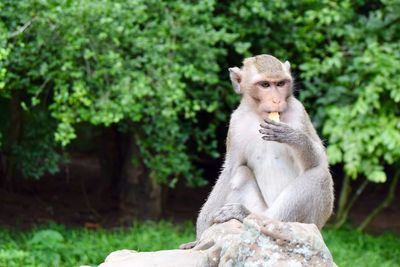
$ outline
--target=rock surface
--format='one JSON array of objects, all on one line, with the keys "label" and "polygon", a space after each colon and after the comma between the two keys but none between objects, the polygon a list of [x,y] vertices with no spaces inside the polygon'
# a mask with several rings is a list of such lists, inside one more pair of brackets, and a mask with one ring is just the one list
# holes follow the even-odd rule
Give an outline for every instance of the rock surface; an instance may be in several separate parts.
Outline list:
[{"label": "rock surface", "polygon": [[231,267],[242,266],[291,266],[295,267],[308,266],[336,266],[328,249],[317,227],[313,224],[291,223],[286,223],[250,215],[241,223],[236,220],[214,225],[205,231],[196,247],[190,250],[168,250],[153,252],[138,252],[127,250],[122,250],[111,253],[99,267],[151,267],[174,267],[193,266],[200,267],[227,266]]}]

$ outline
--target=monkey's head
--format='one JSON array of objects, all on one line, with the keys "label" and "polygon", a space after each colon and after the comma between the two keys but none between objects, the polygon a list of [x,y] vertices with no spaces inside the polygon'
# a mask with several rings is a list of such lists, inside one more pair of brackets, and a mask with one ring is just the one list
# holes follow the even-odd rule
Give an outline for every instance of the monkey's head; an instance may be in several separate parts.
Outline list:
[{"label": "monkey's head", "polygon": [[287,100],[292,94],[292,88],[293,80],[290,71],[290,63],[287,61],[283,63],[276,58],[270,55],[258,55],[258,56],[247,58],[245,59],[241,68],[235,67],[229,69],[230,73],[230,77],[233,86],[236,93],[240,94],[251,102],[256,111],[263,119],[267,118],[269,113],[273,112],[277,112],[281,113],[285,111],[287,107]]}]

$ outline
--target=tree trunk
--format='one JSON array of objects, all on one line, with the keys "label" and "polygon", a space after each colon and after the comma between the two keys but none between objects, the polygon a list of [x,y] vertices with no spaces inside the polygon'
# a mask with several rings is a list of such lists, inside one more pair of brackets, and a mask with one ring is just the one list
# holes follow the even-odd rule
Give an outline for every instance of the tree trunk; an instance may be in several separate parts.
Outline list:
[{"label": "tree trunk", "polygon": [[351,180],[350,176],[346,175],[345,175],[341,189],[341,191],[338,204],[338,208],[335,223],[335,227],[338,228],[344,223],[341,222],[346,221],[347,218],[344,218],[345,214],[345,210],[348,202],[349,195],[351,191],[351,187],[350,184]]},{"label": "tree trunk", "polygon": [[126,143],[127,150],[124,156],[121,178],[120,204],[121,218],[124,222],[130,222],[136,219],[158,219],[161,214],[161,204],[162,202],[161,187],[157,182],[155,178],[150,176],[150,173],[142,161],[139,148],[133,135],[130,135]]},{"label": "tree trunk", "polygon": [[364,231],[367,226],[385,209],[390,206],[390,205],[393,201],[394,200],[397,187],[400,176],[400,171],[396,171],[394,176],[390,184],[389,190],[385,198],[364,220],[357,229],[357,231]]},{"label": "tree trunk", "polygon": [[358,187],[355,193],[344,209],[343,212],[339,213],[342,215],[336,220],[335,227],[335,228],[339,228],[347,221],[348,217],[348,215],[350,211],[362,193],[368,184],[370,182],[366,179],[365,179],[362,184]]},{"label": "tree trunk", "polygon": [[98,185],[96,193],[98,197],[103,198],[111,195],[112,199],[118,200],[119,196],[119,186],[123,164],[123,146],[121,143],[121,135],[118,131],[116,125],[112,125],[109,127],[104,127],[100,129],[101,135],[98,141],[98,158],[101,168],[101,179]]},{"label": "tree trunk", "polygon": [[12,155],[12,150],[14,145],[18,144],[22,136],[23,118],[22,110],[20,100],[21,102],[21,90],[12,90],[12,97],[10,103],[10,123],[8,132],[8,136],[6,138],[7,142],[5,146],[6,154],[5,165],[5,169],[4,180],[2,181],[4,188],[10,191],[14,191],[14,178],[15,168],[16,162]]}]

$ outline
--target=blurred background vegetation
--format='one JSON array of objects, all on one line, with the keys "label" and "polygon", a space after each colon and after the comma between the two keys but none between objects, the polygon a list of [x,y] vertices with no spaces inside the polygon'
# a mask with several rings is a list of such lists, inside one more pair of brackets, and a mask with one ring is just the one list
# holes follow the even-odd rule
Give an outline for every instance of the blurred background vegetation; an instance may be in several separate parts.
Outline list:
[{"label": "blurred background vegetation", "polygon": [[[394,201],[398,204],[400,165],[400,0],[313,1],[307,0],[268,1],[254,0],[213,1],[105,0],[98,1],[44,0],[4,1],[0,2],[0,198],[0,223],[17,229],[52,220],[75,226],[83,225],[87,228],[129,225],[135,220],[170,218],[176,220],[193,219],[217,176],[222,162],[228,119],[240,99],[232,92],[226,68],[240,65],[243,57],[266,53],[291,62],[296,81],[296,94],[303,102],[321,136],[325,141],[335,183],[337,201],[335,215],[327,232],[328,243],[341,266],[353,266],[335,248],[350,249],[344,245],[348,230],[334,230],[347,225],[352,214],[356,209],[365,211],[351,220],[358,231],[364,231],[385,209],[390,211],[391,228],[400,232],[400,215]],[[65,245],[66,235],[73,240],[83,233],[52,225],[50,230],[39,229],[24,233],[0,232],[7,242],[0,242],[0,263],[26,260],[24,266],[40,266],[40,256],[30,256],[29,248],[41,248],[40,238]],[[399,247],[398,236],[388,236],[386,256],[396,259],[382,265],[377,251],[375,260],[364,255],[365,266],[393,266],[400,261],[400,255],[389,252]],[[109,252],[119,247],[110,246],[94,256],[71,262],[56,251],[51,265],[87,263],[97,263]],[[143,250],[173,247],[181,241],[173,238],[165,244],[149,236],[146,242],[130,241]],[[98,237],[90,240],[90,232],[84,232],[87,236],[83,245],[87,248],[105,240],[120,237],[113,232],[91,232]],[[355,239],[377,243],[364,248],[374,250],[379,242],[372,237],[352,232]],[[87,208],[76,221],[71,219],[80,207]],[[182,226],[187,233],[193,232],[192,226]],[[158,225],[146,230],[157,233]],[[149,240],[158,246],[147,248]],[[160,227],[170,232],[171,225]],[[191,210],[182,216],[180,210]],[[124,247],[135,248],[127,242]],[[185,242],[193,237],[187,234]]]}]

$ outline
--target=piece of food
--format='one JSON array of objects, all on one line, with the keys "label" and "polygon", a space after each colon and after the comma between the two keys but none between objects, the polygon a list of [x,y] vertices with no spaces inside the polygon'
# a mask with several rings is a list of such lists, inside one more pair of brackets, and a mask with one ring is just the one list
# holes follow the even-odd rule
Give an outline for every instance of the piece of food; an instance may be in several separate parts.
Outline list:
[{"label": "piece of food", "polygon": [[268,118],[271,120],[278,122],[280,122],[280,116],[278,112],[271,112],[268,114]]}]

